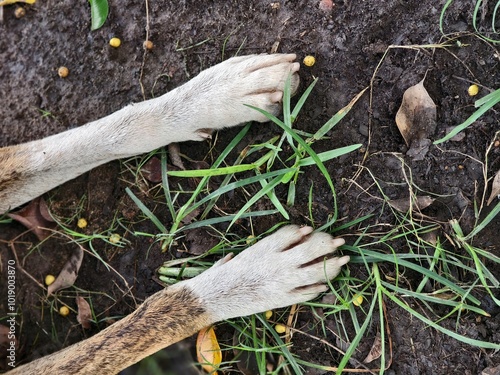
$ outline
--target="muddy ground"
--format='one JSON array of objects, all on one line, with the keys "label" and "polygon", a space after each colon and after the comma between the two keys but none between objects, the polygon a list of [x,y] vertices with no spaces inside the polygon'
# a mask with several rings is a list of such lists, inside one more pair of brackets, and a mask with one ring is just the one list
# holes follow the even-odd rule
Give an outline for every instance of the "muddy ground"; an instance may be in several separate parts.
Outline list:
[{"label": "muddy ground", "polygon": [[[104,116],[128,104],[159,95],[182,84],[204,69],[234,55],[276,51],[316,56],[316,65],[301,68],[301,91],[317,76],[319,81],[297,122],[297,128],[312,133],[372,82],[372,103],[367,92],[343,121],[329,134],[329,138],[314,145],[317,152],[361,142],[367,153],[357,152],[326,163],[338,193],[338,216],[344,223],[367,214],[376,214],[370,223],[382,229],[394,219],[374,185],[370,173],[381,182],[389,199],[407,198],[408,190],[398,159],[402,158],[411,170],[414,184],[439,199],[424,213],[448,231],[447,220],[458,219],[466,232],[472,228],[475,203],[479,203],[485,186],[480,164],[499,127],[498,108],[492,110],[469,128],[462,139],[431,147],[421,162],[406,156],[408,149],[394,122],[405,89],[426,77],[424,84],[437,106],[437,130],[429,136],[433,141],[444,135],[447,129],[464,121],[473,111],[474,99],[466,93],[471,82],[479,83],[481,96],[500,86],[500,49],[474,36],[463,34],[446,49],[392,49],[378,67],[389,45],[421,45],[443,41],[438,25],[442,5],[430,0],[388,1],[337,1],[330,9],[328,1],[271,1],[178,2],[149,1],[149,23],[143,2],[111,1],[109,18],[101,29],[91,32],[88,1],[50,1],[24,7],[27,15],[17,20],[14,15],[17,5],[5,7],[0,37],[0,147],[44,137]],[[160,253],[159,244],[132,232],[159,233],[151,222],[143,220],[124,190],[129,186],[138,195],[148,187],[136,187],[136,159],[127,163],[114,162],[101,167],[45,195],[52,212],[77,232],[76,219],[83,216],[89,221],[85,234],[119,232],[128,241],[122,249],[98,239],[92,242],[94,248],[117,272],[107,270],[96,257],[85,256],[76,287],[92,296],[93,307],[104,320],[129,314],[139,302],[160,288],[153,280],[156,268],[171,257],[179,256],[186,242],[182,240],[168,253]],[[393,349],[392,363],[386,374],[479,374],[485,369],[500,365],[499,353],[470,347],[429,328],[394,305],[387,303]],[[98,332],[98,327],[83,332],[73,316],[64,319],[52,310],[40,286],[18,269],[17,273],[18,335],[18,364],[52,352]],[[0,223],[0,247],[2,274],[0,290],[6,297],[6,263],[17,254],[20,266],[40,283],[48,272],[56,274],[71,252],[67,239],[57,234],[42,244],[19,223]],[[334,207],[325,181],[316,168],[304,169],[295,206],[290,212],[294,223],[307,224],[307,196],[312,180],[315,187],[313,214],[317,227],[325,223]],[[493,304],[488,308],[490,319],[469,313],[449,319],[443,325],[480,340],[500,343],[500,309]],[[336,366],[341,358],[326,346],[303,335],[294,335],[292,351],[305,360],[327,366]],[[195,160],[213,161],[239,130],[232,129],[219,133],[212,143],[188,143],[181,145],[183,153]],[[473,1],[456,1],[443,22],[448,32],[471,31]],[[242,221],[234,231],[242,237],[265,231],[283,219],[276,214],[250,223]],[[474,243],[500,256],[498,237],[500,218],[495,218]],[[275,126],[253,125],[245,142],[263,141],[280,132]],[[496,144],[489,154],[489,178],[500,168],[500,148]],[[358,359],[363,359],[376,333],[376,324],[362,344]],[[245,202],[236,196],[224,205],[225,212],[236,212]],[[110,47],[107,42],[116,35],[124,42],[117,50]],[[69,67],[70,75],[63,80],[56,75],[59,66]],[[147,26],[154,50],[144,53]],[[300,316],[302,327],[314,321],[307,311]],[[5,318],[6,298],[0,301],[0,320]],[[351,244],[359,233],[341,232]],[[160,208],[156,213],[168,225],[169,217]],[[141,199],[155,209],[154,202],[142,193]],[[350,272],[363,275],[354,263]],[[307,369],[308,374],[321,374],[325,371]],[[74,298],[63,300],[75,309]],[[490,270],[500,276],[498,266]],[[132,289],[127,291],[123,278]]]}]

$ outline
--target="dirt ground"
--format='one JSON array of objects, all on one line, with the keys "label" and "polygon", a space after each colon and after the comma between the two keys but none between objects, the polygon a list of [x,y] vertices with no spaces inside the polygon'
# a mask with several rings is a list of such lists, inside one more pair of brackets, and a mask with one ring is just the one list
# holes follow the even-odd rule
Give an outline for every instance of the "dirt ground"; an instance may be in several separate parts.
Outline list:
[{"label": "dirt ground", "polygon": [[[157,96],[186,82],[200,71],[234,55],[270,52],[295,52],[301,60],[307,54],[316,56],[316,65],[301,68],[301,91],[317,76],[319,81],[296,124],[302,131],[313,132],[373,81],[372,103],[368,91],[348,115],[329,135],[329,139],[315,144],[317,152],[361,142],[368,153],[355,152],[326,164],[338,191],[338,216],[344,222],[375,212],[373,223],[390,224],[391,218],[369,173],[377,177],[390,199],[406,198],[408,191],[398,157],[408,164],[415,185],[439,198],[424,214],[445,226],[449,219],[457,219],[466,233],[474,223],[474,209],[485,186],[480,163],[499,128],[498,108],[491,110],[464,133],[466,137],[431,148],[423,160],[417,161],[406,155],[408,149],[394,122],[404,91],[425,77],[425,86],[437,106],[437,129],[429,138],[441,138],[449,128],[462,122],[474,111],[474,99],[466,93],[471,82],[479,83],[481,96],[500,86],[500,49],[474,36],[464,34],[447,49],[391,49],[378,67],[388,45],[422,45],[443,41],[438,25],[442,5],[430,0],[389,1],[337,1],[329,9],[327,1],[284,1],[224,1],[220,2],[150,1],[148,22],[144,2],[110,1],[110,17],[101,29],[90,32],[90,10],[87,2],[49,0],[25,7],[27,15],[17,20],[14,15],[17,5],[5,7],[0,37],[0,147],[44,137],[105,116],[131,103]],[[183,242],[169,252],[161,254],[158,243],[143,237],[134,237],[133,232],[158,233],[151,222],[143,220],[125,192],[127,186],[139,195],[131,162],[125,164],[118,162],[107,164],[45,195],[52,212],[67,219],[71,229],[76,230],[76,217],[85,216],[89,223],[85,233],[108,233],[111,228],[127,237],[127,244],[121,249],[96,239],[92,246],[117,272],[108,270],[96,257],[85,256],[76,286],[85,291],[94,291],[92,307],[110,319],[130,313],[139,302],[162,287],[153,281],[156,268],[183,248]],[[388,302],[393,350],[392,363],[386,374],[480,374],[485,369],[500,365],[500,354],[468,346],[435,331]],[[73,319],[61,319],[43,298],[44,291],[21,271],[17,272],[17,303],[20,308],[18,363],[50,353],[99,331],[97,327],[84,332]],[[72,250],[67,240],[58,234],[41,244],[17,222],[0,224],[0,248],[2,276],[14,250],[25,271],[41,283],[45,274],[58,272]],[[313,213],[319,227],[325,222],[333,207],[324,178],[313,168],[305,169],[291,215],[293,223],[306,224],[310,180],[315,184]],[[479,317],[471,313],[460,316],[458,331],[471,337],[500,344],[500,307],[485,299],[491,318]],[[292,351],[305,360],[327,366],[336,366],[341,357],[307,336],[295,335]],[[238,132],[236,128],[219,133],[212,143],[184,143],[180,149],[192,159],[212,162]],[[474,2],[457,0],[447,14],[444,23],[447,32],[470,31]],[[496,217],[474,242],[500,257],[498,237],[500,218]],[[253,221],[253,229],[243,220],[236,229],[240,236],[263,232],[283,219],[275,215]],[[275,126],[253,125],[247,143],[265,140],[280,132]],[[500,170],[500,147],[496,146],[489,155],[490,171]],[[236,212],[244,203],[236,198],[226,204],[226,212]],[[155,49],[144,53],[147,26]],[[121,37],[122,45],[115,50],[107,43],[112,36]],[[59,66],[69,67],[70,75],[63,80],[56,75]],[[376,333],[375,325],[361,348],[369,347]],[[458,319],[452,316],[442,324],[453,330]],[[0,304],[0,320],[5,318],[6,300],[2,297]],[[299,317],[304,326],[314,319],[306,312]],[[0,292],[6,296],[6,278],[1,276]],[[159,209],[156,213],[166,224],[171,219]],[[120,227],[116,215],[127,222],[127,228]],[[357,237],[342,231],[348,242]],[[318,370],[308,369],[308,374],[323,374]],[[124,279],[133,290],[125,290]],[[498,267],[491,271],[500,275]]]}]

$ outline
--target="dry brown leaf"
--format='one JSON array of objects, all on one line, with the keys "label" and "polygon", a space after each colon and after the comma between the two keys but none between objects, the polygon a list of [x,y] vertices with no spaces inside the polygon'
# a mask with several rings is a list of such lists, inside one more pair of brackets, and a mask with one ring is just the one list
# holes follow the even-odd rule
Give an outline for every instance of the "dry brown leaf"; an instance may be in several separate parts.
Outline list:
[{"label": "dry brown leaf", "polygon": [[43,228],[53,229],[57,226],[50,214],[46,203],[42,197],[38,197],[30,202],[27,206],[17,211],[8,214],[9,217],[21,223],[36,235],[41,242],[51,234],[51,230],[46,230]]},{"label": "dry brown leaf", "polygon": [[48,288],[48,296],[59,290],[72,286],[77,278],[79,269],[82,263],[83,257],[83,248],[79,245],[74,251],[70,258],[65,264],[54,282]]},{"label": "dry brown leaf", "polygon": [[217,371],[222,361],[222,355],[218,341],[214,331],[213,326],[211,326],[201,330],[198,334],[196,345],[197,359],[200,364],[205,371],[213,375],[217,375]]},{"label": "dry brown leaf", "polygon": [[167,146],[171,162],[175,166],[182,170],[186,169],[182,161],[181,155],[180,152],[180,147],[178,143],[172,143]]},{"label": "dry brown leaf", "polygon": [[156,157],[152,157],[152,158],[148,160],[149,161],[145,163],[141,169],[141,172],[145,179],[153,183],[158,183],[162,181],[161,163],[160,159]]},{"label": "dry brown leaf", "polygon": [[92,316],[90,306],[88,302],[82,297],[78,296],[76,299],[78,309],[77,320],[81,325],[83,329],[90,329],[91,327],[91,322]]},{"label": "dry brown leaf", "polygon": [[[428,196],[419,196],[411,202],[411,208],[413,209],[422,210],[429,206],[433,203],[435,199]],[[404,213],[409,211],[410,207],[410,198],[403,198],[401,199],[392,200],[388,201],[389,205],[400,212]]]},{"label": "dry brown leaf", "polygon": [[370,363],[374,360],[378,359],[381,356],[382,352],[382,345],[380,335],[381,334],[377,333],[372,346],[369,353],[365,359],[362,361],[365,363]]},{"label": "dry brown leaf", "polygon": [[491,193],[489,198],[487,202],[487,206],[488,205],[496,198],[500,196],[500,169],[496,174],[494,179],[493,180]]},{"label": "dry brown leaf", "polygon": [[421,160],[426,154],[431,143],[429,139],[431,135],[435,132],[436,126],[436,105],[428,93],[423,84],[424,80],[406,90],[403,96],[402,103],[396,115],[396,123],[407,145],[410,149],[409,154],[417,160]]}]

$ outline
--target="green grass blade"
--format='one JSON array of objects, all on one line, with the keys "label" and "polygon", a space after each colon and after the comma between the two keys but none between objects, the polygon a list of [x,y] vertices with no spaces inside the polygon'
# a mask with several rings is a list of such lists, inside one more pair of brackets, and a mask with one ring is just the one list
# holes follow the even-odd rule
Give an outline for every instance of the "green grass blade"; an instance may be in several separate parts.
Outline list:
[{"label": "green grass blade", "polygon": [[127,186],[125,190],[125,191],[138,207],[159,230],[163,233],[168,233],[168,230],[166,228],[160,221],[135,195]]},{"label": "green grass blade", "polygon": [[348,105],[342,108],[315,133],[313,137],[314,140],[319,140],[327,133],[346,116],[356,103],[366,91],[370,87],[366,87],[351,100]]},{"label": "green grass blade", "polygon": [[318,78],[315,78],[314,80],[308,87],[301,96],[294,108],[291,114],[292,120],[293,121],[296,119],[305,102],[310,94],[312,90],[318,81]]},{"label": "green grass blade", "polygon": [[494,92],[490,94],[486,97],[476,102],[476,106],[480,105],[478,109],[465,121],[461,124],[457,126],[449,133],[444,137],[434,142],[434,144],[439,144],[444,142],[450,139],[473,123],[474,122],[495,105],[500,102],[500,88]]}]

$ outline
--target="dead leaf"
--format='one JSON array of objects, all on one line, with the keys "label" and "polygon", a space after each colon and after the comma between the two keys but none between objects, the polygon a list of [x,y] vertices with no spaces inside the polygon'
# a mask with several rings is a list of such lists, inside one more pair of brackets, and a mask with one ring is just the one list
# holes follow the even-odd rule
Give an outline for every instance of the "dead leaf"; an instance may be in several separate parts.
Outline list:
[{"label": "dead leaf", "polygon": [[496,198],[500,197],[500,169],[496,174],[493,180],[492,184],[492,188],[490,196],[487,202],[487,205],[491,205],[489,204]]},{"label": "dead leaf", "polygon": [[149,181],[153,183],[158,183],[162,181],[161,163],[160,159],[156,157],[152,157],[145,163],[141,169],[141,172],[144,178]]},{"label": "dead leaf", "polygon": [[428,93],[423,84],[424,80],[406,90],[403,96],[402,103],[396,115],[396,123],[405,141],[411,152],[410,155],[417,160],[422,160],[426,154],[431,143],[428,139],[435,132],[436,126],[436,105]]},{"label": "dead leaf", "polygon": [[178,143],[172,143],[168,145],[168,150],[170,158],[171,161],[173,165],[178,167],[179,169],[184,170],[186,169],[183,164],[180,151],[180,147]]},{"label": "dead leaf", "polygon": [[76,299],[78,309],[77,320],[81,325],[83,329],[90,329],[91,327],[91,322],[92,316],[90,306],[88,302],[82,297],[78,296]]},{"label": "dead leaf", "polygon": [[363,361],[365,363],[370,363],[374,360],[378,359],[381,355],[382,349],[380,334],[378,332],[375,338],[371,349],[367,356]]},{"label": "dead leaf", "polygon": [[[429,196],[419,196],[411,200],[411,207],[414,211],[416,209],[419,211],[424,209],[429,206],[433,203],[435,199]],[[400,212],[407,213],[410,209],[410,198],[401,198],[403,199],[389,200],[388,204],[395,209]]]},{"label": "dead leaf", "polygon": [[213,375],[217,375],[217,371],[222,361],[222,355],[218,341],[214,331],[213,326],[202,329],[198,334],[196,345],[197,359],[200,364],[205,371]]},{"label": "dead leaf", "polygon": [[8,216],[14,220],[18,221],[35,234],[37,238],[41,241],[45,239],[51,234],[51,230],[46,230],[43,228],[52,229],[56,229],[56,224],[50,214],[46,203],[42,197],[38,197],[30,202],[27,206],[17,211],[9,213]]},{"label": "dead leaf", "polygon": [[59,290],[72,286],[77,278],[79,269],[82,263],[83,257],[83,248],[79,245],[74,251],[70,258],[65,264],[62,269],[55,281],[48,288],[48,296]]}]

